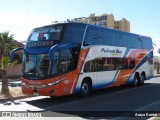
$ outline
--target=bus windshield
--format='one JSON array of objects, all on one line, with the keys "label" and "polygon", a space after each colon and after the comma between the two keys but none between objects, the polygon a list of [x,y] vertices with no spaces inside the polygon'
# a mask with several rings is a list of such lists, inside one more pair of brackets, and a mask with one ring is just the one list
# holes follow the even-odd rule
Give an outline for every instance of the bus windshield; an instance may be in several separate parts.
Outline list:
[{"label": "bus windshield", "polygon": [[36,28],[32,31],[28,39],[28,42],[42,41],[43,39],[43,41],[46,40],[50,40],[55,41],[56,40],[60,40],[61,33],[62,29],[62,26],[50,26],[52,27],[48,27]]},{"label": "bus windshield", "polygon": [[24,77],[38,79],[46,78],[48,75],[48,74],[50,63],[49,59],[48,54],[40,54],[34,55],[24,54],[23,57],[23,73]]}]

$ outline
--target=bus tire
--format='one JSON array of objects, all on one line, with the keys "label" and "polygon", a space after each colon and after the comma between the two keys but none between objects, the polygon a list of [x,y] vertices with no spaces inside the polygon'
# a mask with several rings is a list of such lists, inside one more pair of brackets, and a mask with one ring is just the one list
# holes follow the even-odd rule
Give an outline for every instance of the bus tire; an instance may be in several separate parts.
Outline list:
[{"label": "bus tire", "polygon": [[90,93],[91,89],[91,85],[89,81],[90,80],[84,79],[81,85],[80,92],[80,96],[83,97],[88,96]]},{"label": "bus tire", "polygon": [[139,85],[142,85],[140,86],[144,85],[145,76],[146,75],[142,74],[140,80],[139,81]]},{"label": "bus tire", "polygon": [[135,73],[134,80],[134,81],[132,85],[133,87],[137,87],[138,85],[139,80],[139,76],[136,74]]}]

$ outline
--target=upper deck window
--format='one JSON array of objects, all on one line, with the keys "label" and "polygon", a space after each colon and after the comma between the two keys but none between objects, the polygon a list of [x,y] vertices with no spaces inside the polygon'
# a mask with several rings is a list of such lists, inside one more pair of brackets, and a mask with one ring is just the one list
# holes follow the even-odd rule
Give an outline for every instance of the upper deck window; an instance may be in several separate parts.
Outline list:
[{"label": "upper deck window", "polygon": [[101,28],[100,27],[90,26],[89,26],[86,33],[84,44],[84,46],[91,45],[102,45],[103,44],[102,33]]},{"label": "upper deck window", "polygon": [[[54,44],[54,41],[59,41],[61,36],[62,28],[64,27],[60,26],[51,26],[49,27],[36,28],[34,29],[33,30],[30,35],[28,39],[28,43],[27,46],[30,47],[34,47],[45,46],[49,46]],[[52,42],[49,42],[50,41]]]},{"label": "upper deck window", "polygon": [[45,40],[60,40],[61,30],[62,32],[62,26],[53,26],[51,27],[37,28],[32,31],[29,37],[28,42],[36,41]]},{"label": "upper deck window", "polygon": [[81,24],[70,24],[66,25],[64,32],[64,34],[62,38],[62,42],[65,43],[77,43],[75,44],[80,43],[81,43],[83,38],[84,33],[86,26],[87,25]]}]

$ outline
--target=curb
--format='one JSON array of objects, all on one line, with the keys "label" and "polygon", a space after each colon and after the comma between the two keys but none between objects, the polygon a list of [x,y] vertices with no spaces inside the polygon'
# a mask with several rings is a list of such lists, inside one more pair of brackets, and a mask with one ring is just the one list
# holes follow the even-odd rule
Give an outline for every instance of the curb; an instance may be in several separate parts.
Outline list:
[{"label": "curb", "polygon": [[29,98],[27,97],[32,97],[34,96],[22,95],[21,96],[11,97],[0,98],[0,102],[12,101],[20,99]]}]

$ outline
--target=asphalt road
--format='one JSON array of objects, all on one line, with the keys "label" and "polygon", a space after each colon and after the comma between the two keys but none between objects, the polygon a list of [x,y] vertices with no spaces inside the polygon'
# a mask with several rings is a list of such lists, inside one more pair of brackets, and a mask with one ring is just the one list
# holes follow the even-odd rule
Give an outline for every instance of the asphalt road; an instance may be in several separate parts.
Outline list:
[{"label": "asphalt road", "polygon": [[160,77],[156,77],[148,81],[146,81],[144,86],[137,87],[125,86],[110,88],[105,89],[92,92],[90,96],[83,98],[79,97],[76,95],[62,97],[54,99],[52,99],[48,97],[39,97],[24,99],[20,100],[19,106],[18,104],[11,103],[10,105],[6,105],[2,104],[0,106],[2,108],[0,111],[10,111],[11,109],[17,111],[28,111],[32,112],[39,111],[45,112],[48,111],[53,113],[47,113],[50,114],[57,116],[55,117],[62,116],[76,116],[87,119],[91,119],[99,117],[115,119],[130,119],[130,117],[132,117],[136,119],[144,119],[149,118],[155,115],[160,112]]}]

